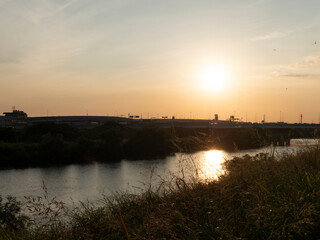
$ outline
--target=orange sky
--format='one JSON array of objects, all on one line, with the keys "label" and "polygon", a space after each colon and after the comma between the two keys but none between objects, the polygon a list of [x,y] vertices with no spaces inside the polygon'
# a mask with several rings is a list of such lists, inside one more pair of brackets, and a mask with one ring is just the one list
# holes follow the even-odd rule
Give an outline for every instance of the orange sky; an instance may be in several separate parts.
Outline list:
[{"label": "orange sky", "polygon": [[[243,120],[254,121],[261,121],[265,114],[267,121],[279,121],[281,111],[283,121],[298,122],[299,114],[303,113],[305,122],[319,122],[320,86],[320,31],[319,1],[284,0],[280,2],[273,0],[216,1],[202,0],[195,1],[189,0],[162,1],[144,0],[126,0],[122,1],[102,0],[93,1],[85,0],[55,1],[51,0],[11,1],[0,0],[0,28],[2,35],[0,42],[0,112],[9,111],[13,105],[33,116],[54,115],[125,115],[129,113],[145,117],[170,116],[174,115],[179,118],[212,118],[216,112],[222,120],[234,114]],[[204,84],[203,71],[209,76]],[[223,88],[217,87],[223,83]]]}]

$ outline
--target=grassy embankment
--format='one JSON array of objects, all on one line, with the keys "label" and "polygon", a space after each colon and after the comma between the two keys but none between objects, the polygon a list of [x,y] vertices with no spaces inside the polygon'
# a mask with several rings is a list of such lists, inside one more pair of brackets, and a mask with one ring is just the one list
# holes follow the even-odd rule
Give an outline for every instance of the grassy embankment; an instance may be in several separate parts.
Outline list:
[{"label": "grassy embankment", "polygon": [[3,217],[0,233],[1,239],[318,239],[320,232],[320,151],[318,146],[296,154],[287,154],[277,160],[272,155],[262,154],[252,157],[236,158],[225,163],[226,174],[222,175],[218,180],[203,182],[196,180],[189,182],[181,178],[176,178],[171,182],[165,182],[157,191],[147,190],[143,195],[120,194],[111,199],[105,199],[104,205],[98,208],[86,206],[67,212],[71,222],[65,223],[59,222],[55,216],[59,216],[64,208],[60,203],[49,200],[44,206],[36,199],[30,199],[28,206],[34,214],[45,217],[48,221],[46,226],[33,225],[24,227],[16,223],[17,229],[4,224]]}]

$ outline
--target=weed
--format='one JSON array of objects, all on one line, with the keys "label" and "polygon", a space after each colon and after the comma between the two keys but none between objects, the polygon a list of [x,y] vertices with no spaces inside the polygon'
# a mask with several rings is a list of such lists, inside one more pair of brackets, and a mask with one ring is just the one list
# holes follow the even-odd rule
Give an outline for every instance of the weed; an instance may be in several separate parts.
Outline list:
[{"label": "weed", "polygon": [[[320,210],[320,147],[310,147],[302,151],[284,155],[279,160],[274,153],[251,156],[237,157],[225,162],[224,167],[224,173],[219,178],[209,181],[187,180],[182,170],[181,175],[161,183],[158,188],[149,187],[143,193],[138,195],[125,192],[115,194],[112,198],[105,197],[99,206],[95,206],[87,202],[78,207],[71,210],[66,210],[63,204],[53,199],[46,197],[39,199],[29,199],[27,206],[31,207],[31,212],[38,213],[44,223],[39,227],[31,227],[22,231],[15,229],[1,230],[8,239],[127,239],[133,240],[138,239],[317,239],[320,234],[320,222],[319,218]],[[47,217],[42,218],[43,214]]]}]

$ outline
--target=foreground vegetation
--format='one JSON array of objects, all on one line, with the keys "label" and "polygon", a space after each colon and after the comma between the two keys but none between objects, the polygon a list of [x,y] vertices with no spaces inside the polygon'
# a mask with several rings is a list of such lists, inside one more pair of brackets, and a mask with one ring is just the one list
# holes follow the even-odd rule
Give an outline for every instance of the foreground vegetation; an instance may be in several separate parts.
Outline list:
[{"label": "foreground vegetation", "polygon": [[[9,199],[6,206],[0,204],[0,233],[1,239],[317,239],[320,235],[320,148],[316,147],[294,154],[288,153],[279,159],[275,159],[273,154],[260,154],[253,157],[247,156],[230,160],[225,163],[226,173],[218,179],[204,182],[197,180],[197,174],[192,181],[183,178],[177,177],[170,181],[163,182],[158,188],[151,188],[141,195],[134,195],[126,193],[118,194],[111,199],[106,197],[100,207],[94,207],[89,204],[84,204],[79,208],[68,210],[60,203],[55,200],[28,198],[27,208],[36,216],[42,216],[41,224],[27,220],[12,206],[19,204]],[[12,216],[7,218],[3,216]]]},{"label": "foreground vegetation", "polygon": [[60,124],[46,123],[30,126],[22,129],[0,128],[0,169],[9,168],[21,168],[38,166],[42,167],[54,165],[64,165],[76,163],[105,162],[114,162],[123,159],[150,159],[163,158],[176,152],[192,152],[201,150],[205,150],[213,146],[219,149],[228,150],[256,148],[267,145],[269,145],[273,142],[282,144],[289,141],[292,131],[288,132],[288,129],[271,131],[264,129],[255,128],[221,129],[196,129],[176,128],[166,129],[155,126],[145,126],[141,128],[122,126],[115,122],[110,122],[94,128],[80,129],[68,125]]}]

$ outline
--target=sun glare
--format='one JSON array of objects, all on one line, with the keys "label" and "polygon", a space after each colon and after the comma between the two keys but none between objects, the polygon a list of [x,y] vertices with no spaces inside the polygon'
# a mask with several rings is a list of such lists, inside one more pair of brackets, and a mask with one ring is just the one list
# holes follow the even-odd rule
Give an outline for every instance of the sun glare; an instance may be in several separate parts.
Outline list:
[{"label": "sun glare", "polygon": [[218,150],[213,150],[205,152],[203,162],[203,167],[202,165],[203,171],[203,178],[206,179],[214,179],[218,177],[219,175],[223,173],[222,164],[225,160],[225,156],[223,152]]},{"label": "sun glare", "polygon": [[208,66],[201,71],[200,73],[200,77],[201,85],[202,89],[213,92],[220,92],[224,90],[227,87],[228,77],[229,79],[228,72],[224,66],[216,65],[211,65],[213,66]]}]

